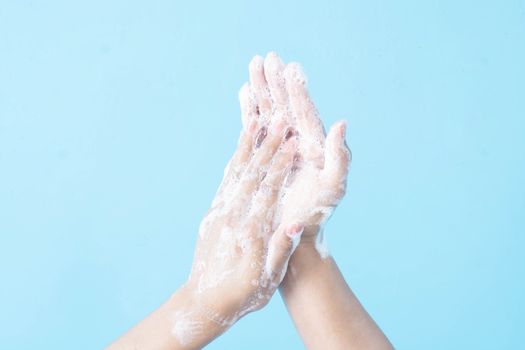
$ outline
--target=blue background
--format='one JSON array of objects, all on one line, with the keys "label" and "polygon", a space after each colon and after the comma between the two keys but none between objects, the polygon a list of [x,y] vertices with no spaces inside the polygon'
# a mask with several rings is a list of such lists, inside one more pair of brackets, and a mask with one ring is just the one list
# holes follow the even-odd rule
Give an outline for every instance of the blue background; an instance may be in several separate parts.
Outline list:
[{"label": "blue background", "polygon": [[[211,201],[225,165],[235,147],[240,125],[236,91],[247,78],[247,64],[254,54],[275,50],[287,61],[301,61],[309,77],[312,94],[327,125],[343,117],[349,122],[349,143],[354,155],[347,196],[326,228],[331,249],[352,288],[398,349],[523,349],[525,274],[525,163],[525,3],[521,1],[364,1],[315,2],[65,1],[0,0],[0,345],[6,349],[100,349],[164,301],[188,275],[198,224]],[[265,310],[247,316],[208,348],[213,349],[302,348],[301,343],[278,295]]]}]

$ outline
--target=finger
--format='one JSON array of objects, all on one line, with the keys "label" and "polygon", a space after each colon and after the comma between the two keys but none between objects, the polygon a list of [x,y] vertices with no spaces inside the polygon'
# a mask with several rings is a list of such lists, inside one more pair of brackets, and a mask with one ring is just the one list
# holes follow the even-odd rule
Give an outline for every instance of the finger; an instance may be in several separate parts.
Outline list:
[{"label": "finger", "polygon": [[281,120],[276,120],[276,122],[271,125],[269,132],[267,127],[262,127],[255,139],[253,147],[255,153],[250,160],[241,177],[237,192],[239,199],[242,200],[251,196],[263,179],[263,176],[270,162],[274,156],[279,146],[284,139],[284,122]]},{"label": "finger", "polygon": [[245,83],[239,91],[238,95],[241,111],[241,117],[244,130],[249,126],[251,120],[257,120],[257,104],[255,98],[251,89],[249,83]]},{"label": "finger", "polygon": [[305,226],[299,224],[296,224],[286,227],[282,225],[277,229],[270,240],[268,247],[268,254],[265,267],[265,272],[273,285],[278,286],[284,278],[287,268],[289,260],[299,243]]},{"label": "finger", "polygon": [[339,121],[332,126],[326,139],[325,158],[324,167],[321,174],[321,178],[330,191],[338,193],[341,197],[344,193],[346,185],[346,180],[351,159],[351,153],[345,142],[346,122],[342,121]]},{"label": "finger", "polygon": [[253,147],[257,122],[256,120],[251,120],[247,128],[243,129],[239,138],[237,148],[234,153],[234,154],[225,168],[223,180],[219,189],[218,194],[222,194],[228,187],[237,182],[244,171],[249,161],[252,154]]},{"label": "finger", "polygon": [[264,119],[269,118],[271,111],[271,105],[270,96],[267,83],[265,78],[264,71],[264,59],[260,56],[255,56],[250,63],[249,67],[250,85],[253,92],[258,105],[259,115]]},{"label": "finger", "polygon": [[267,81],[271,98],[277,111],[283,113],[287,110],[288,97],[287,95],[284,77],[284,71],[285,65],[275,52],[269,52],[264,61],[264,72],[266,80]]},{"label": "finger", "polygon": [[297,140],[295,136],[289,138],[289,134],[293,135],[293,132],[287,132],[285,138],[284,142],[277,153],[273,158],[271,164],[266,172],[255,197],[252,202],[251,209],[251,213],[256,220],[261,221],[267,221],[266,217],[269,210],[278,199],[282,188],[288,175],[292,169],[294,162],[294,158],[297,152]]},{"label": "finger", "polygon": [[[229,182],[233,179],[238,179],[249,159],[251,155],[252,151],[254,132],[257,126],[256,104],[252,92],[248,83],[245,83],[241,88],[238,95],[241,109],[241,115],[243,126],[238,142],[237,147],[224,172],[223,185]],[[222,184],[219,193],[220,193],[223,186]]]},{"label": "finger", "polygon": [[298,63],[292,62],[287,65],[284,72],[286,88],[287,90],[292,112],[296,120],[298,130],[300,134],[312,141],[318,142],[322,146],[324,143],[324,131],[323,126],[318,116],[318,113],[315,106],[311,100],[307,90],[306,77]]}]

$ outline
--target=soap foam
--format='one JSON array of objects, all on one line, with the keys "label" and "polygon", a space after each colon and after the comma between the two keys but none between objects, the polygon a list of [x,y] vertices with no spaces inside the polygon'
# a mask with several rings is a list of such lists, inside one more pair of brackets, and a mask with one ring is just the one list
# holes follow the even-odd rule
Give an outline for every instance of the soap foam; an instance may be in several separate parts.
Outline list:
[{"label": "soap foam", "polygon": [[181,346],[185,346],[191,343],[195,338],[197,336],[203,332],[203,324],[196,316],[195,312],[191,311],[178,311],[174,314],[173,319],[174,321],[172,329],[172,333],[180,344]]},{"label": "soap foam", "polygon": [[320,231],[316,239],[315,246],[316,249],[322,259],[324,259],[330,256],[330,254],[324,233],[324,229],[320,229]]}]

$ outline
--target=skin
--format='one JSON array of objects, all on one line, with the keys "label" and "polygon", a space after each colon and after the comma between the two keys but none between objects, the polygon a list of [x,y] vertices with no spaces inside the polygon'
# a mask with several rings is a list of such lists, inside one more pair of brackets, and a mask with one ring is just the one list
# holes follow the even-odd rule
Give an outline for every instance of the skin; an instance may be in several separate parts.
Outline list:
[{"label": "skin", "polygon": [[[260,65],[250,64],[251,85],[259,105],[265,105],[264,109],[284,114],[291,124],[299,131],[299,147],[302,158],[299,171],[287,194],[282,207],[283,220],[296,220],[304,223],[306,228],[299,245],[290,260],[287,273],[280,287],[281,295],[307,349],[393,349],[391,344],[362,306],[345,281],[333,258],[329,257],[323,259],[315,247],[320,233],[320,225],[331,213],[345,193],[346,181],[351,154],[344,140],[346,126],[344,122],[335,123],[326,137],[316,108],[307,92],[306,79],[298,63],[291,63],[285,66],[275,53],[269,53],[265,58],[262,72],[258,69]],[[262,58],[256,57],[254,62],[260,62]]]},{"label": "skin", "polygon": [[239,92],[243,125],[237,148],[225,171],[225,175],[210,209],[201,223],[192,269],[188,280],[168,301],[111,345],[107,349],[200,349],[225,331],[246,314],[264,307],[278,287],[307,349],[392,349],[391,345],[352,293],[332,258],[323,258],[316,248],[321,226],[345,194],[346,180],[351,154],[345,142],[346,123],[334,123],[327,136],[307,91],[306,79],[297,63],[285,65],[275,53],[269,53],[265,59],[256,55],[249,66],[250,81]]}]

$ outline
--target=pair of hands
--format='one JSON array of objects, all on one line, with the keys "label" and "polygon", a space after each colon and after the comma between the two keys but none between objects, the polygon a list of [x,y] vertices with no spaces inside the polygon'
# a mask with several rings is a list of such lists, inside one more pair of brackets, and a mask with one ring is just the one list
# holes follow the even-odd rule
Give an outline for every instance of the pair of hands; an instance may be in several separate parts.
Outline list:
[{"label": "pair of hands", "polygon": [[320,227],[344,195],[350,154],[345,142],[345,123],[337,122],[326,135],[306,88],[305,77],[298,65],[293,62],[285,66],[273,52],[265,58],[255,57],[249,65],[250,81],[240,91],[243,126],[238,146],[225,171],[224,178],[210,209],[201,225],[192,270],[187,283],[177,290],[165,303],[109,346],[107,350],[142,349],[147,350],[200,349],[222,333],[245,314],[265,306],[278,287],[306,349],[393,349],[391,344],[352,292],[334,261],[318,246]]},{"label": "pair of hands", "polygon": [[285,66],[273,52],[265,58],[255,57],[249,65],[250,81],[240,91],[243,127],[237,148],[225,171],[224,178],[210,209],[201,225],[191,273],[187,283],[180,288],[162,305],[109,346],[107,350],[142,349],[147,350],[200,349],[222,333],[245,314],[264,307],[278,287],[301,338],[308,349],[393,349],[391,344],[352,292],[333,259],[318,244],[321,226],[344,195],[350,154],[345,142],[345,123],[337,122],[326,135],[306,88],[305,77],[298,65],[293,62]]},{"label": "pair of hands", "polygon": [[[212,321],[220,328],[226,329],[246,313],[259,309],[267,303],[284,278],[290,257],[298,245],[315,245],[323,222],[327,219],[345,193],[347,173],[351,155],[345,141],[345,122],[336,122],[326,136],[315,107],[308,94],[305,76],[297,63],[284,64],[275,53],[270,53],[264,58],[256,56],[249,65],[250,80],[239,92],[243,126],[236,151],[225,170],[224,178],[210,209],[201,224],[191,274],[185,286],[201,315]],[[186,313],[175,314],[173,333],[182,345],[189,342],[195,325]]]}]

